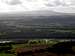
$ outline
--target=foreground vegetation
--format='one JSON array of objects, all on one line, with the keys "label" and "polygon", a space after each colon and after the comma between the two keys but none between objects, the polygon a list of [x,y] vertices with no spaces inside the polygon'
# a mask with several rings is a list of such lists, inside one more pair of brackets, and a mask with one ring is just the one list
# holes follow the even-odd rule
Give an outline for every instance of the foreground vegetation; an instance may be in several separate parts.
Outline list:
[{"label": "foreground vegetation", "polygon": [[[41,40],[37,39],[38,40],[33,39],[35,40],[24,40],[21,44],[21,41],[16,42],[12,41],[14,42],[4,43],[0,43],[0,56],[16,56],[17,55],[16,51],[19,47],[19,49],[22,48],[29,50],[30,48],[30,50],[34,48],[36,49],[37,47],[44,48],[45,46],[48,47],[52,47],[54,44],[65,41],[63,40],[59,41],[61,40],[57,40],[45,39],[39,39]],[[51,56],[51,53],[48,53],[47,51],[43,53],[41,53],[42,55],[45,54],[50,54]],[[19,51],[23,51],[21,50],[23,49],[19,50]],[[39,54],[38,52],[37,55]],[[67,39],[66,41],[68,41]]]}]

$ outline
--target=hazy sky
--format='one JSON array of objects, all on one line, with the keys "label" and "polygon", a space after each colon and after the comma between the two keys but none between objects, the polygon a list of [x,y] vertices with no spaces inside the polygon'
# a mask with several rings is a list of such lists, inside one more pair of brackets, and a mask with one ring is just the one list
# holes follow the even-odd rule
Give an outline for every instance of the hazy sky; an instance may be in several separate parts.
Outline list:
[{"label": "hazy sky", "polygon": [[17,12],[28,11],[41,10],[50,10],[58,12],[71,13],[75,13],[75,0],[0,0],[0,13],[13,13]]}]

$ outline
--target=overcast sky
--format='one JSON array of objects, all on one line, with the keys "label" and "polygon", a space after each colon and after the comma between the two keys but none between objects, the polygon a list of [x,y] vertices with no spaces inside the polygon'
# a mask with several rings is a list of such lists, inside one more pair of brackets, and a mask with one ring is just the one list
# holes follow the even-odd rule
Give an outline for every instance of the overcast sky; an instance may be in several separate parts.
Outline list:
[{"label": "overcast sky", "polygon": [[29,11],[42,10],[50,10],[58,12],[69,13],[75,13],[75,0],[0,0],[0,13],[13,13],[18,12]]}]

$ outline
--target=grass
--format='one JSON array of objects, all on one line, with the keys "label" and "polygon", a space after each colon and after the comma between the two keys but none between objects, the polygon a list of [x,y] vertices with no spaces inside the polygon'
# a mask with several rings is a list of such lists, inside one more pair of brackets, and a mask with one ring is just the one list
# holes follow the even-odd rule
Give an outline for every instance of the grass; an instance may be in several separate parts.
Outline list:
[{"label": "grass", "polygon": [[4,53],[0,53],[0,56],[16,56],[14,54],[10,54]]},{"label": "grass", "polygon": [[[45,45],[52,46],[52,45],[57,43],[61,41],[49,40],[46,44],[46,42],[42,40],[41,43],[37,43],[36,45],[36,43],[32,44],[27,43],[25,44],[26,43],[20,44],[12,44],[13,49],[10,51],[13,52],[15,52],[15,49],[18,48],[32,48],[32,46],[34,46],[39,45],[37,46],[41,45]],[[17,56],[13,53],[13,54],[4,53],[0,53],[0,56]],[[36,41],[38,41],[37,39]]]},{"label": "grass", "polygon": [[41,44],[40,42],[39,44],[37,39],[36,41],[37,43],[31,44],[28,43],[24,44],[26,43],[20,44],[11,45],[14,47],[12,48],[18,48],[22,47],[20,48],[24,47],[24,48],[28,47],[28,48],[35,45],[47,45],[51,46],[59,42],[61,41],[58,41],[50,40],[46,43],[45,41],[41,41]]}]

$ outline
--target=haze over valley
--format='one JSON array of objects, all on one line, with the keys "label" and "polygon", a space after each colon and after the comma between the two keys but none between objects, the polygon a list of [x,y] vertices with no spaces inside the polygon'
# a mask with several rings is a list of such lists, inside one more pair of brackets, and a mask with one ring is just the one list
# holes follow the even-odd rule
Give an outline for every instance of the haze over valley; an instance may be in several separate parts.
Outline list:
[{"label": "haze over valley", "polygon": [[[43,12],[34,12],[31,14],[27,14],[27,13],[20,15],[22,14],[16,14],[18,15],[14,14],[16,15],[10,14],[11,15],[7,14],[9,16],[4,15],[6,16],[0,16],[1,20],[0,18],[0,34],[1,38],[7,39],[5,38],[12,39],[20,39],[18,38],[25,39],[23,38],[27,39],[31,39],[32,37],[32,39],[39,38],[66,38],[64,37],[68,38],[72,38],[70,37],[74,38],[75,36],[75,16],[73,15],[61,13],[54,12],[50,11],[46,12],[45,11]],[[51,13],[48,13],[49,12]]]}]

